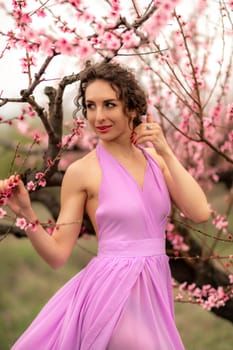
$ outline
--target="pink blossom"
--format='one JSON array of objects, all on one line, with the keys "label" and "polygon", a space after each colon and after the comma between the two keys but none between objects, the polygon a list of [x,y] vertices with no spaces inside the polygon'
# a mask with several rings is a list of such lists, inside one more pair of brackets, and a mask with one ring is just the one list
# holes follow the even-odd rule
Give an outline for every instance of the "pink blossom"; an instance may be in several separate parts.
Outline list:
[{"label": "pink blossom", "polygon": [[82,19],[86,22],[91,22],[95,21],[95,16],[92,14],[85,11],[83,14]]},{"label": "pink blossom", "polygon": [[228,135],[228,137],[231,143],[232,141],[233,143],[233,131],[230,131]]},{"label": "pink blossom", "polygon": [[214,124],[216,123],[216,124],[220,122],[220,115],[222,111],[222,105],[220,103],[216,103],[218,104],[210,111],[210,116],[213,120]]},{"label": "pink blossom", "polygon": [[29,230],[35,232],[37,228],[38,224],[37,222],[35,223],[28,223],[25,228],[24,230],[26,231]]},{"label": "pink blossom", "polygon": [[109,17],[116,20],[119,17],[120,13],[120,1],[118,0],[112,0],[110,1],[112,6],[111,9],[111,11],[109,15]]},{"label": "pink blossom", "polygon": [[184,290],[184,288],[185,290],[187,286],[187,282],[184,282],[179,285],[179,290],[180,292]]},{"label": "pink blossom", "polygon": [[[36,114],[32,107],[32,106],[29,105],[28,108],[27,112],[29,116],[30,117],[34,117]],[[35,64],[35,61],[34,62]]]},{"label": "pink blossom", "polygon": [[36,187],[36,185],[33,181],[29,181],[26,186],[29,192],[30,191],[35,191]]},{"label": "pink blossom", "polygon": [[34,137],[34,142],[38,144],[41,142],[41,138],[39,134],[37,133],[39,132],[34,132],[33,139]]},{"label": "pink blossom", "polygon": [[14,14],[16,16],[14,16],[16,20],[18,25],[21,26],[23,26],[28,25],[32,23],[32,20],[29,14],[25,13],[23,13],[20,11],[15,11]]},{"label": "pink blossom", "polygon": [[16,221],[15,225],[17,226],[15,227],[18,227],[23,230],[25,229],[27,225],[27,220],[26,222],[25,218],[17,218]]},{"label": "pink blossom", "polygon": [[212,177],[213,181],[217,183],[219,180],[219,176],[217,174],[213,174]]},{"label": "pink blossom", "polygon": [[108,31],[106,31],[100,39],[104,49],[114,50],[118,50],[120,48],[121,44],[121,42],[119,38],[115,35]]},{"label": "pink blossom", "polygon": [[138,46],[140,41],[139,37],[135,34],[133,30],[129,30],[121,34],[121,38],[122,38],[124,45],[122,46],[127,49],[132,48]]},{"label": "pink blossom", "polygon": [[227,107],[226,120],[226,121],[230,121],[229,122],[233,121],[233,102],[231,105],[230,103]]},{"label": "pink blossom", "polygon": [[46,227],[46,232],[50,235],[52,235],[54,230],[54,225],[55,225],[53,220],[52,219],[48,219]]},{"label": "pink blossom", "polygon": [[233,274],[229,275],[229,278],[230,284],[233,284]]},{"label": "pink blossom", "polygon": [[76,136],[81,136],[83,133],[83,129],[85,126],[85,125],[84,121],[78,118],[75,118],[73,122],[74,126],[75,127],[71,128],[72,133]]},{"label": "pink blossom", "polygon": [[188,291],[191,292],[196,288],[196,284],[195,283],[191,283],[193,284],[188,285]]},{"label": "pink blossom", "polygon": [[227,140],[228,141],[223,142],[225,143],[220,147],[220,149],[222,152],[228,151],[231,151],[233,146],[232,143],[233,142],[231,142]]},{"label": "pink blossom", "polygon": [[38,183],[38,185],[42,187],[46,187],[47,181],[46,183],[46,179],[41,179]]},{"label": "pink blossom", "polygon": [[41,172],[37,172],[39,173],[36,173],[35,178],[37,180],[39,180],[38,183],[39,186],[44,187],[46,186],[46,179],[44,178],[45,174]]},{"label": "pink blossom", "polygon": [[184,299],[183,295],[179,293],[179,294],[176,295],[175,298],[176,301],[180,301]]},{"label": "pink blossom", "polygon": [[96,21],[94,25],[96,29],[96,32],[99,34],[97,35],[102,35],[104,32],[105,28],[105,24],[103,22],[99,21],[97,23]]},{"label": "pink blossom", "polygon": [[93,47],[90,44],[87,39],[83,39],[79,41],[79,44],[77,48],[77,53],[80,57],[82,59],[86,59],[91,56],[94,55],[95,51]]},{"label": "pink blossom", "polygon": [[41,51],[45,53],[45,54],[52,55],[54,51],[54,47],[55,49],[53,42],[54,40],[52,38],[42,37],[43,33],[41,33],[40,40],[40,47]]},{"label": "pink blossom", "polygon": [[171,243],[173,247],[173,249],[180,251],[187,251],[189,250],[189,246],[184,242],[184,239],[179,233],[172,231],[167,230],[167,238]]},{"label": "pink blossom", "polygon": [[3,206],[7,204],[7,198],[5,197],[0,197],[0,205]]},{"label": "pink blossom", "polygon": [[60,38],[62,39],[58,39],[55,44],[56,51],[61,53],[70,55],[74,54],[74,48],[72,44],[73,43],[68,42],[65,38]]},{"label": "pink blossom", "polygon": [[26,0],[20,0],[22,1],[14,0],[12,2],[13,7],[16,9],[19,7],[20,8],[26,7],[27,5],[27,4]]},{"label": "pink blossom", "polygon": [[45,13],[44,9],[38,9],[36,12],[36,13],[38,17],[42,17],[42,18],[46,17],[46,13]]},{"label": "pink blossom", "polygon": [[49,235],[52,235],[54,230],[52,227],[48,227],[47,226],[46,231]]},{"label": "pink blossom", "polygon": [[217,215],[216,215],[214,219],[213,218],[212,222],[216,227],[218,229],[224,231],[222,232],[226,232],[226,229],[228,225],[228,222],[225,217],[219,214]]},{"label": "pink blossom", "polygon": [[35,56],[32,55],[25,58],[21,58],[20,60],[23,74],[28,72],[28,68],[31,66],[35,66],[36,64],[36,60]]},{"label": "pink blossom", "polygon": [[47,159],[47,164],[49,167],[53,166],[54,162],[54,160],[49,157]]},{"label": "pink blossom", "polygon": [[44,173],[40,172],[37,172],[35,176],[36,179],[40,179],[44,177]]},{"label": "pink blossom", "polygon": [[75,143],[75,140],[71,137],[70,133],[69,135],[65,135],[62,139],[62,143],[61,143],[60,147],[64,147],[64,146],[68,147],[73,146],[71,145]]},{"label": "pink blossom", "polygon": [[68,0],[69,3],[77,9],[79,9],[81,4],[82,4],[82,0]]},{"label": "pink blossom", "polygon": [[233,10],[233,1],[231,0],[228,2],[228,3],[230,7],[231,10]]},{"label": "pink blossom", "polygon": [[158,8],[152,16],[143,24],[143,28],[147,33],[150,41],[153,41],[156,37],[161,29],[165,26],[170,18],[172,18],[173,14],[173,10],[178,2],[179,1],[173,1],[159,2],[155,1],[156,6],[158,6]]}]

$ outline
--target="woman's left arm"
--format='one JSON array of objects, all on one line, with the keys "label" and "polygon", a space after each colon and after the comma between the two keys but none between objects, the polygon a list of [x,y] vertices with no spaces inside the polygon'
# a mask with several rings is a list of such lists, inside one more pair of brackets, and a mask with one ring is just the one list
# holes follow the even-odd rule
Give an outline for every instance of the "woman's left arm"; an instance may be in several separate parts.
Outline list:
[{"label": "woman's left arm", "polygon": [[210,216],[210,209],[208,204],[207,199],[203,191],[199,185],[195,180],[189,173],[182,165],[178,160],[171,150],[162,156],[161,167],[172,199],[175,204],[187,218],[191,219],[194,222],[200,223],[208,220]]},{"label": "woman's left arm", "polygon": [[196,181],[182,165],[176,157],[167,142],[159,125],[151,120],[150,115],[145,123],[140,124],[135,130],[134,144],[144,143],[149,141],[153,144],[154,150],[152,148],[149,153],[156,158],[160,165],[172,199],[175,204],[186,217],[197,223],[203,222],[208,220],[210,216],[210,209],[204,192]]}]

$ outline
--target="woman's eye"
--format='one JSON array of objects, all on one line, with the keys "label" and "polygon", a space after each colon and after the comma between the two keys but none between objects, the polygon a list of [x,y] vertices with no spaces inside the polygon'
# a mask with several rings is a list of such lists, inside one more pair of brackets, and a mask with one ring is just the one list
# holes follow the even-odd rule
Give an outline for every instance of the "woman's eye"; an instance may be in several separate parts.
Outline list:
[{"label": "woman's eye", "polygon": [[114,103],[108,102],[106,103],[106,107],[111,108],[115,107],[116,105]]},{"label": "woman's eye", "polygon": [[94,108],[94,104],[92,103],[87,103],[86,106],[87,109],[93,109]]}]

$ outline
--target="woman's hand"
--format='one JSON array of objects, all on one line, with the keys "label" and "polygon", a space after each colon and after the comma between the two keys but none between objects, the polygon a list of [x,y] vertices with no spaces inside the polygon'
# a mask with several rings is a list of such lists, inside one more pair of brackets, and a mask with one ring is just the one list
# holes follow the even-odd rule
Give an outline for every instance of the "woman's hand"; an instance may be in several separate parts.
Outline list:
[{"label": "woman's hand", "polygon": [[161,128],[157,123],[153,121],[153,119],[151,115],[147,115],[146,122],[141,124],[136,127],[133,133],[133,138],[132,140],[135,145],[150,142],[152,143],[157,153],[162,156],[172,152],[165,138]]},{"label": "woman's hand", "polygon": [[173,153],[166,140],[160,127],[157,123],[154,123],[152,117],[148,116],[145,123],[140,124],[139,126],[135,128],[134,139],[132,139],[133,144],[138,144],[148,142],[148,141],[152,143],[156,151],[161,157],[161,168],[170,194],[172,199],[175,204],[185,216],[194,222],[198,223],[207,221],[210,215],[210,211],[207,199],[203,191],[199,185],[195,180],[182,165]]},{"label": "woman's hand", "polygon": [[26,189],[23,183],[20,179],[20,175],[13,175],[8,178],[9,179],[0,180],[0,196],[8,198],[7,199],[7,204],[12,211],[16,214],[18,215],[22,214],[22,215],[26,212],[31,208],[31,203],[28,191]]}]

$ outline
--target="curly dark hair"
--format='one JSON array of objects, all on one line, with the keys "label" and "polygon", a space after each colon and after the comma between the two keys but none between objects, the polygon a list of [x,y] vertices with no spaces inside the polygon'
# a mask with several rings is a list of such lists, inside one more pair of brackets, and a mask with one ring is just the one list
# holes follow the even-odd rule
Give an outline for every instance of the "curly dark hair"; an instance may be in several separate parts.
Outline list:
[{"label": "curly dark hair", "polygon": [[103,62],[87,66],[80,74],[80,83],[78,95],[76,97],[74,102],[77,108],[77,111],[81,110],[86,119],[87,113],[85,101],[85,92],[88,85],[96,80],[103,80],[109,83],[116,92],[119,100],[123,102],[123,109],[125,114],[128,115],[127,113],[132,110],[136,111],[136,116],[133,120],[133,129],[142,122],[141,117],[146,114],[147,110],[147,104],[146,95],[144,91],[138,82],[135,76],[129,68],[123,68],[120,64],[113,62]]}]

